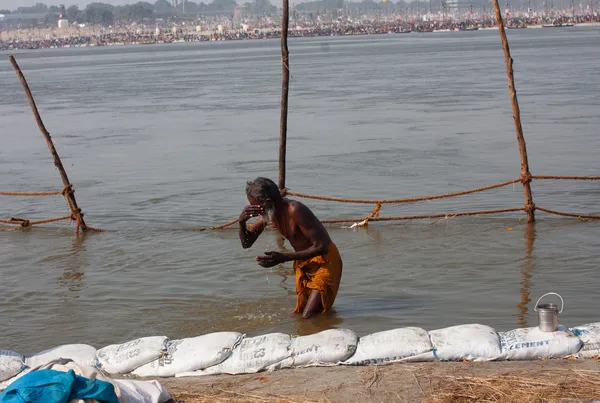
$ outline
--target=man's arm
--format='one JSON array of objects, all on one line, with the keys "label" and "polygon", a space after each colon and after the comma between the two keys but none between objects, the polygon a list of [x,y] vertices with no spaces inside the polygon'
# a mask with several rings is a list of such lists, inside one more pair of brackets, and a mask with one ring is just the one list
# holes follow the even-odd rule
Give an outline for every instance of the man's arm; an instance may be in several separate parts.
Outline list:
[{"label": "man's arm", "polygon": [[[249,248],[253,245],[256,240],[260,235],[264,229],[264,221],[261,215],[262,209],[258,206],[245,206],[240,216],[239,221],[239,236],[243,249]],[[247,229],[246,223],[250,218],[255,216],[259,217],[250,230]]]}]

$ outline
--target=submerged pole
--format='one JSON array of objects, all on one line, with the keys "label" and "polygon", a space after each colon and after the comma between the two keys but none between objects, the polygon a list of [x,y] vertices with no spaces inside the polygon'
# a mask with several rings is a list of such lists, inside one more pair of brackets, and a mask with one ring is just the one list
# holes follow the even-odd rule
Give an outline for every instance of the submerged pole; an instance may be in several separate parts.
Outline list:
[{"label": "submerged pole", "polygon": [[511,56],[507,39],[501,11],[498,0],[493,0],[498,27],[503,47],[506,65],[506,69],[508,80],[509,93],[512,101],[513,117],[520,154],[521,160],[521,178],[523,185],[525,200],[525,210],[527,214],[527,219],[529,223],[535,222],[535,207],[531,190],[531,174],[529,170],[528,160],[526,146],[521,122],[520,111],[514,81],[513,60]]},{"label": "submerged pole", "polygon": [[531,279],[536,266],[535,261],[535,256],[533,255],[534,245],[536,234],[535,225],[528,225],[524,227],[525,255],[520,266],[521,272],[521,283],[520,294],[521,300],[517,307],[519,311],[517,315],[517,328],[523,328],[527,327],[527,321],[528,305],[531,300],[530,296],[531,292]]},{"label": "submerged pole", "polygon": [[281,104],[280,127],[279,167],[278,185],[280,189],[285,189],[286,173],[286,155],[287,133],[288,100],[290,71],[289,70],[289,54],[287,41],[288,37],[289,13],[289,0],[282,0],[282,17],[281,40],[282,68],[282,83]]},{"label": "submerged pole", "polygon": [[83,230],[93,229],[85,224],[81,210],[78,206],[73,191],[72,186],[59,156],[55,148],[49,132],[46,129],[38,110],[27,82],[13,55],[8,57],[19,79],[26,94],[30,106],[37,124],[46,141],[47,145],[54,160],[54,164],[58,170],[65,188],[64,195],[69,205],[71,212],[77,221],[77,233],[80,227]]}]

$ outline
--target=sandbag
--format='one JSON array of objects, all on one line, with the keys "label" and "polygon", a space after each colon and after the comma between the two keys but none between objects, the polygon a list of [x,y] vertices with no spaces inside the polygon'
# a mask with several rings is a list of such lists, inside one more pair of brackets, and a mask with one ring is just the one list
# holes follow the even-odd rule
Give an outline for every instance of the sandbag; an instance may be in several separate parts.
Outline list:
[{"label": "sandbag", "polygon": [[574,354],[574,357],[579,358],[594,358],[600,356],[600,323],[592,323],[590,324],[582,325],[569,329],[572,333],[579,337],[583,344],[580,350]]},{"label": "sandbag", "polygon": [[113,382],[118,388],[120,392],[119,401],[121,403],[164,403],[170,401],[172,398],[168,391],[157,381],[143,381],[119,379],[114,379]]},{"label": "sandbag", "polygon": [[502,359],[507,360],[531,360],[549,358],[562,358],[576,353],[581,349],[583,342],[567,328],[560,325],[558,330],[554,332],[543,332],[536,327],[516,329],[506,332],[500,333],[500,337],[502,352]]},{"label": "sandbag", "polygon": [[235,332],[218,332],[197,337],[178,340],[172,340],[167,343],[167,353],[158,359],[151,362],[136,369],[132,374],[143,377],[151,376],[168,377],[174,376],[178,373],[193,371],[200,369],[204,369],[221,363],[231,355],[233,347],[241,342],[243,335]]},{"label": "sandbag", "polygon": [[69,359],[80,365],[91,366],[96,366],[96,348],[92,346],[84,344],[67,344],[43,351],[25,359],[25,364],[31,368],[36,368],[47,364],[52,361],[59,359]]},{"label": "sandbag", "polygon": [[111,374],[124,374],[132,371],[161,357],[166,351],[166,346],[168,339],[166,336],[153,336],[136,339],[122,344],[110,345],[98,350],[96,354],[99,367]]},{"label": "sandbag", "polygon": [[0,381],[0,391],[4,390],[5,389],[12,383],[21,377],[25,375],[31,371],[31,369],[27,367],[25,367],[21,372],[14,376],[4,381]]},{"label": "sandbag", "polygon": [[350,357],[355,352],[358,340],[357,336],[353,331],[346,329],[332,329],[306,336],[301,336],[291,339],[290,346],[291,357],[284,360],[269,369],[273,369],[312,366],[325,366],[336,365]]},{"label": "sandbag", "polygon": [[433,359],[432,346],[428,333],[423,329],[415,327],[407,327],[375,333],[366,336],[360,337],[355,354],[341,364],[348,365],[373,365],[392,362],[397,362],[404,361],[410,358],[418,362],[418,357],[422,357],[422,361],[429,361]]},{"label": "sandbag", "polygon": [[489,361],[498,359],[501,354],[500,342],[498,333],[491,327],[479,324],[466,324],[435,330],[429,332],[430,339],[432,344],[434,357],[438,360],[443,361]]},{"label": "sandbag", "polygon": [[24,361],[24,357],[16,352],[8,350],[0,350],[0,382],[4,381],[16,376],[23,370],[25,366]]},{"label": "sandbag", "polygon": [[175,376],[180,377],[219,374],[230,374],[253,373],[269,368],[291,356],[290,349],[290,336],[282,333],[273,333],[265,335],[243,339],[241,343],[234,348],[230,357],[220,364],[210,367],[205,370],[201,370],[181,373]]}]

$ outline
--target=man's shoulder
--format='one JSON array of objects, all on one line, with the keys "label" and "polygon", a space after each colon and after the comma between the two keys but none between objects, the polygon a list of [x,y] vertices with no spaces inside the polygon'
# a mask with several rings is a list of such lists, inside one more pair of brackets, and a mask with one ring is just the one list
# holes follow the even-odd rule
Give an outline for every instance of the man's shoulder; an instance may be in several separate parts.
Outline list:
[{"label": "man's shoulder", "polygon": [[311,212],[311,210],[305,205],[301,202],[296,200],[290,200],[288,199],[289,212],[292,213],[302,213]]}]

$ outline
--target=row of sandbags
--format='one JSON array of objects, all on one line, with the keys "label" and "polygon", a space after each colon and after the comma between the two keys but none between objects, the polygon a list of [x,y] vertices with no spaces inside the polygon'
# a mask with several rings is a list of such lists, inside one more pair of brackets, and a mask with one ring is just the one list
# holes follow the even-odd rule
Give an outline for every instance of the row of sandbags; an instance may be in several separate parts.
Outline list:
[{"label": "row of sandbags", "polygon": [[0,389],[26,369],[40,366],[59,358],[68,358],[81,365],[97,367],[110,374],[131,374],[143,377],[160,377],[252,373],[264,370],[310,366],[353,365],[368,365],[392,362],[526,360],[569,357],[588,358],[600,355],[600,322],[569,329],[561,326],[556,332],[542,332],[537,327],[517,329],[499,333],[489,326],[477,324],[461,325],[430,331],[414,327],[402,328],[375,333],[361,337],[346,329],[333,329],[311,335],[291,338],[286,334],[276,332],[251,338],[236,332],[219,332],[186,339],[170,340],[164,336],[145,337],[120,344],[111,345],[97,350],[92,346],[81,344],[64,345],[25,358],[12,351],[0,350]]}]

